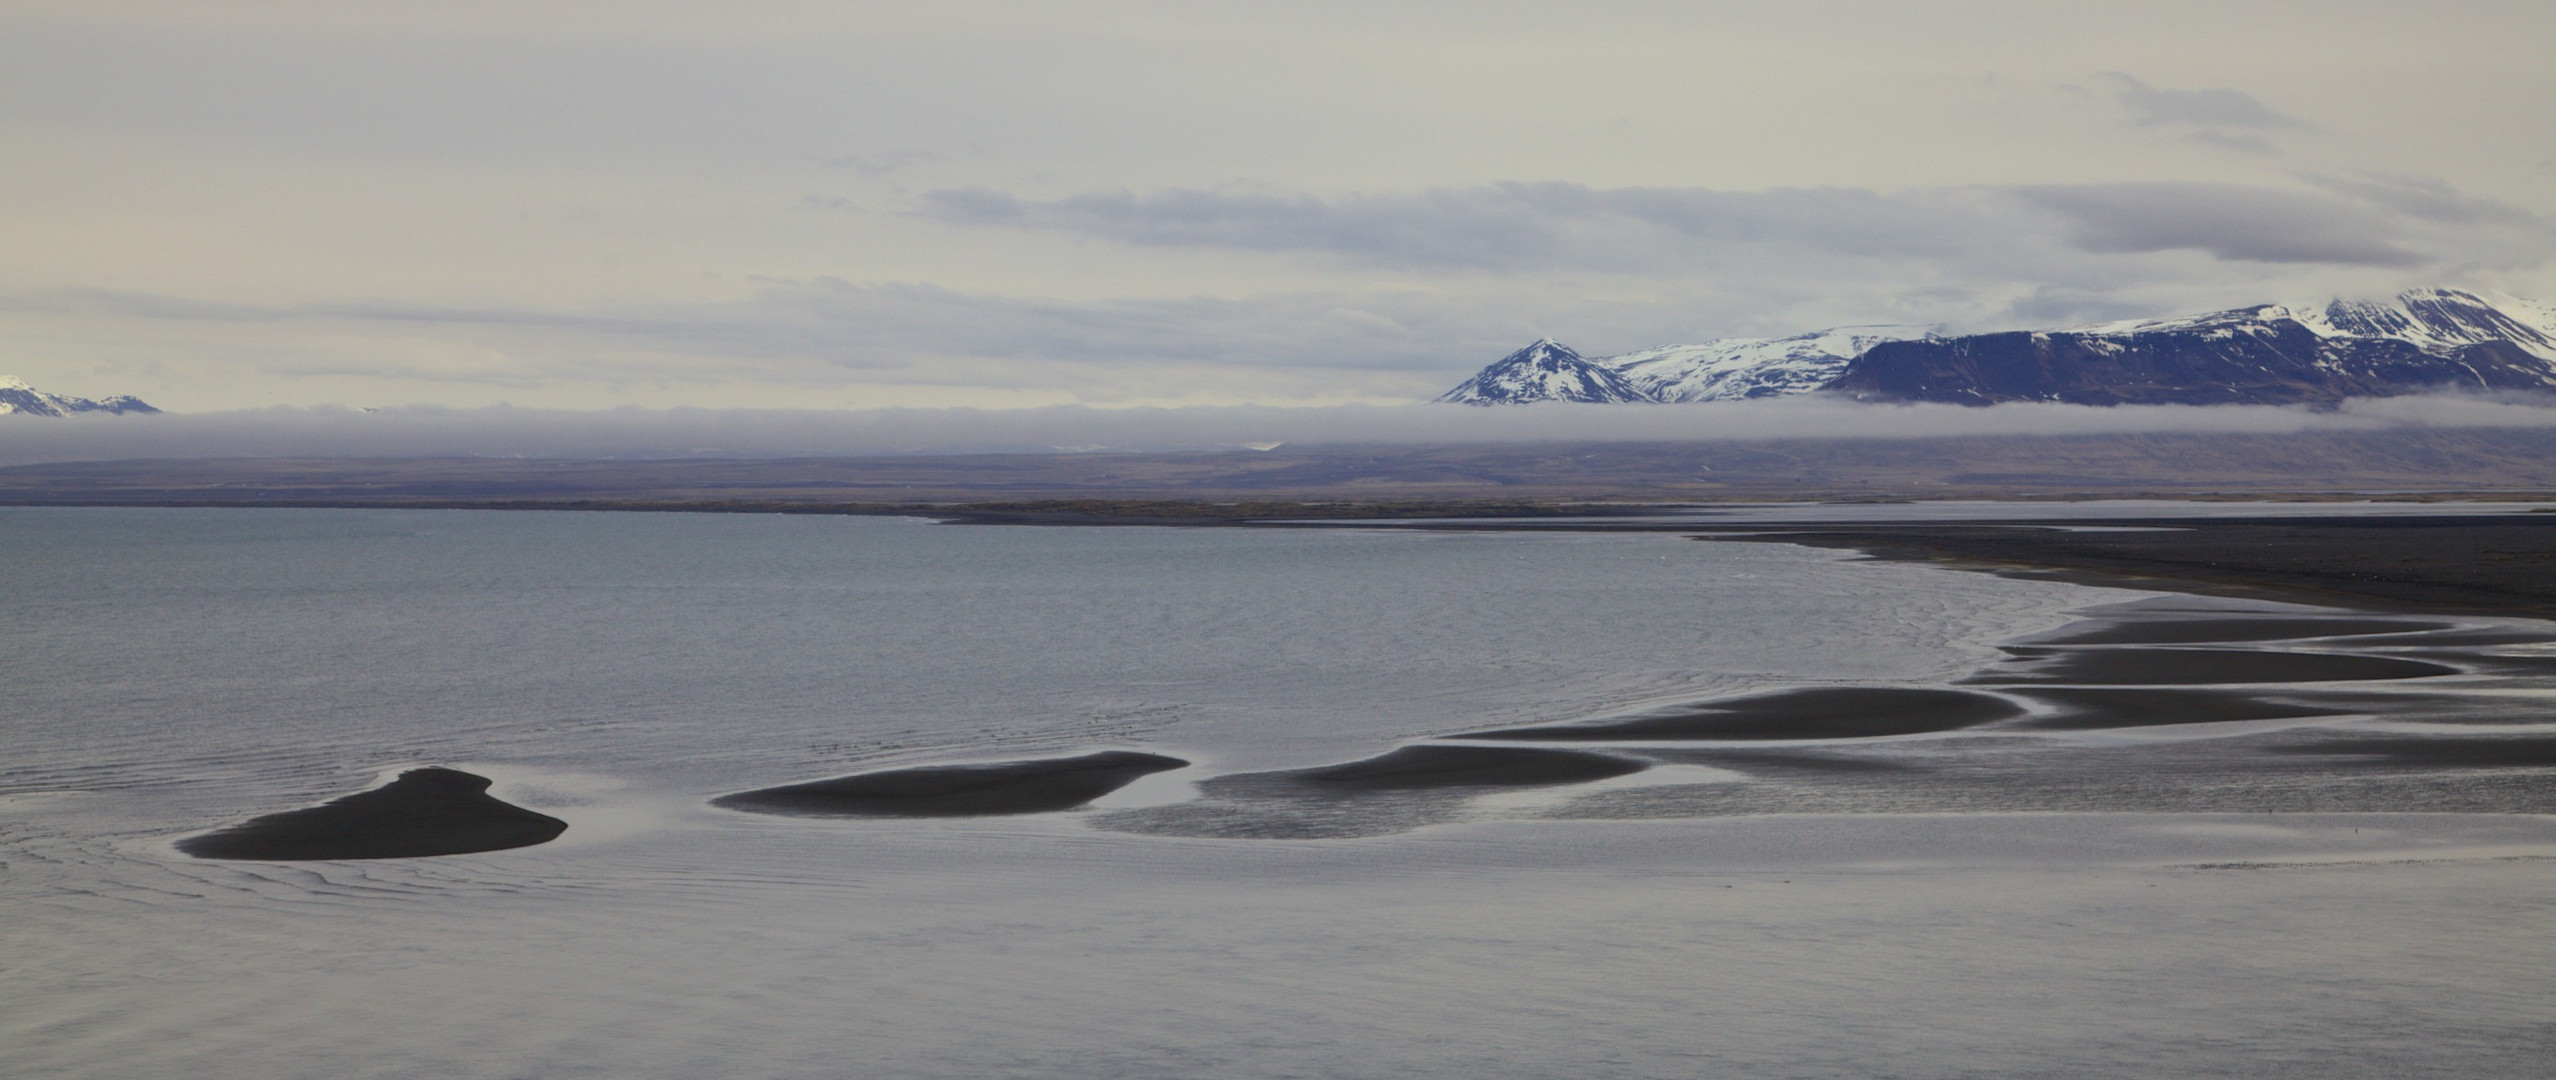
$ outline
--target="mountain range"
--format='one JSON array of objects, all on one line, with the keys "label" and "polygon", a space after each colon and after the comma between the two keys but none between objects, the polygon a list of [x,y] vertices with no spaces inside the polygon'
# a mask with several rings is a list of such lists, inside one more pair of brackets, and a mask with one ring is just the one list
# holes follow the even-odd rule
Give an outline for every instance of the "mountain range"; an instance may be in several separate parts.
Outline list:
[{"label": "mountain range", "polygon": [[2075,328],[1948,335],[1928,326],[1850,326],[1779,338],[1733,338],[1591,359],[1547,338],[1500,359],[1436,400],[1485,406],[1553,401],[1671,403],[1741,400],[1819,392],[1872,401],[1924,401],[1982,405],[2023,400],[2083,404],[2333,404],[2350,397],[2387,396],[2447,389],[2556,391],[2556,307],[2525,299],[2446,289],[2416,289],[2384,302],[2334,300],[2320,308],[2257,306],[2182,317]]},{"label": "mountain range", "polygon": [[97,400],[54,394],[38,390],[17,377],[0,376],[0,415],[27,415],[57,417],[78,413],[155,414],[162,411],[132,396],[119,395]]}]

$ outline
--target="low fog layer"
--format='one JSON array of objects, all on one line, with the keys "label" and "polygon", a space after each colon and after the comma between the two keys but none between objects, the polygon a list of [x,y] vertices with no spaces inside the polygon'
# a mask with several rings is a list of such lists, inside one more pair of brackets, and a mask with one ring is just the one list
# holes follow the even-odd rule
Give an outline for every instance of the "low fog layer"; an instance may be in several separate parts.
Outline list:
[{"label": "low fog layer", "polygon": [[2556,400],[2447,395],[2354,400],[2335,410],[2258,406],[1882,405],[1812,398],[1721,404],[1650,406],[1556,404],[1497,409],[1418,405],[1281,408],[1263,406],[1107,409],[1077,406],[1019,410],[899,409],[860,411],[712,410],[708,409],[561,411],[516,408],[355,410],[281,408],[149,417],[0,418],[0,465],[145,458],[511,456],[578,458],[771,457],[990,452],[1042,453],[1271,447],[1275,444],[1458,444],[1524,442],[2087,435],[2155,432],[2268,434],[2420,427],[2556,427]]}]

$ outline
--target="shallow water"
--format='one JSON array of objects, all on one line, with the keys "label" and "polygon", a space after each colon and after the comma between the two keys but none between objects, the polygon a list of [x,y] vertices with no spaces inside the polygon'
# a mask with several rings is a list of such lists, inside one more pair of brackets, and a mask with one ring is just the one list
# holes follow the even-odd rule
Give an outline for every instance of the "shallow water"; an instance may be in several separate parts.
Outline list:
[{"label": "shallow water", "polygon": [[[1656,536],[952,527],[852,518],[366,511],[0,510],[0,907],[0,1044],[25,1075],[122,1077],[569,1076],[903,1077],[1446,1076],[2506,1075],[2530,1071],[2556,1032],[2554,768],[2343,752],[2382,739],[2530,738],[2551,722],[2545,679],[2455,657],[2529,653],[2529,622],[2455,619],[2449,629],[2225,648],[2426,659],[2470,673],[2376,683],[2231,686],[2303,706],[2270,719],[2105,726],[2015,691],[2032,716],[1913,737],[1571,747],[1649,766],[1584,784],[1304,792],[1269,782],[1472,731],[1619,720],[1715,700],[1826,686],[1938,688],[2035,670],[2097,625],[2320,613],[1854,561],[1834,552]],[[429,763],[494,778],[493,794],[571,823],[552,844],[465,856],[313,863],[205,862],[175,852],[179,837],[336,797]],[[877,768],[1064,756],[1109,748],[1169,754],[1196,764],[1146,777],[1078,812],[949,820],[773,818],[712,808],[714,796]]]}]

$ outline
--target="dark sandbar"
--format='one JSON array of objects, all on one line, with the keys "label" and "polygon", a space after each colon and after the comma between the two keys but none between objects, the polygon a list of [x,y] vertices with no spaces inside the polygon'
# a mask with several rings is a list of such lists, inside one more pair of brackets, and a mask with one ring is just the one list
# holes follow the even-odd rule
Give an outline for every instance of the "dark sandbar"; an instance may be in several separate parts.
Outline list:
[{"label": "dark sandbar", "polygon": [[1158,835],[1275,840],[1302,840],[1387,835],[1459,819],[1468,798],[1483,792],[1581,783],[1641,772],[1648,763],[1583,751],[1508,747],[1422,745],[1405,747],[1363,760],[1315,768],[1228,774],[1198,783],[1200,799],[1096,815],[1093,823],[1103,828]]},{"label": "dark sandbar", "polygon": [[2047,644],[2091,645],[2098,644],[2140,645],[2270,641],[2326,637],[2413,633],[2451,629],[2454,624],[2394,619],[2317,618],[2222,618],[2135,620],[2106,624],[2060,638],[2046,639]]},{"label": "dark sandbar", "polygon": [[2255,519],[2163,518],[2109,523],[2176,527],[2176,532],[2066,532],[1959,523],[1908,523],[1831,526],[1717,526],[1713,541],[1748,540],[1858,549],[1876,558],[1939,563],[2086,583],[2184,591],[2390,609],[2432,615],[2452,610],[2556,618],[2556,514],[2515,514]]},{"label": "dark sandbar", "polygon": [[1376,757],[1328,767],[1227,777],[1211,783],[1210,788],[1255,786],[1272,780],[1328,792],[1351,793],[1466,788],[1532,787],[1586,782],[1634,773],[1648,768],[1644,762],[1589,752],[1522,748],[1420,745],[1400,748]]},{"label": "dark sandbar", "polygon": [[1939,689],[1846,687],[1802,689],[1719,702],[1613,723],[1538,726],[1467,734],[1452,738],[1534,741],[1759,740],[1852,739],[1956,730],[2022,715],[2023,708],[1993,695]]},{"label": "dark sandbar", "polygon": [[1702,765],[1748,772],[1762,771],[1793,774],[1824,775],[1909,772],[1922,767],[1912,761],[1873,754],[1853,754],[1785,749],[1677,748],[1644,751],[1645,758],[1665,763]]},{"label": "dark sandbar", "polygon": [[2274,748],[2278,753],[2347,756],[2371,759],[2372,764],[2478,768],[2556,766],[2556,736],[2459,736],[2453,737],[2377,736],[2333,739]]},{"label": "dark sandbar", "polygon": [[2460,669],[2427,661],[2375,656],[2267,651],[2118,647],[2079,649],[2008,649],[2018,658],[2036,663],[2027,674],[1977,676],[1962,681],[1977,685],[2008,685],[2030,683],[2072,683],[2106,685],[2187,685],[2391,680],[2457,674]]},{"label": "dark sandbar", "polygon": [[737,793],[713,799],[713,805],[742,811],[808,816],[915,817],[985,816],[1051,812],[1077,808],[1151,773],[1186,767],[1188,761],[1160,755],[1112,750],[1068,758],[971,765],[934,766],[883,771]]},{"label": "dark sandbar", "polygon": [[2456,663],[2478,672],[2486,674],[2527,677],[2556,674],[2556,655],[2537,654],[2509,655],[2477,650],[2427,649],[2402,650],[2399,655]]},{"label": "dark sandbar", "polygon": [[2087,730],[2344,715],[2365,710],[2336,705],[2319,705],[2264,699],[2243,694],[2217,691],[2132,688],[2055,688],[2023,691],[2029,696],[2062,706],[2069,711],[2028,721],[2023,726],[2047,730]]},{"label": "dark sandbar", "polygon": [[2556,636],[2545,632],[2496,628],[2479,629],[2372,636],[2351,642],[2352,647],[2411,646],[2461,647],[2556,643]]},{"label": "dark sandbar", "polygon": [[458,854],[524,847],[551,841],[567,829],[564,821],[508,804],[485,794],[491,780],[444,767],[409,770],[384,787],[351,795],[314,807],[266,815],[216,832],[179,841],[178,850],[197,858],[257,860],[321,860],[399,858]]}]

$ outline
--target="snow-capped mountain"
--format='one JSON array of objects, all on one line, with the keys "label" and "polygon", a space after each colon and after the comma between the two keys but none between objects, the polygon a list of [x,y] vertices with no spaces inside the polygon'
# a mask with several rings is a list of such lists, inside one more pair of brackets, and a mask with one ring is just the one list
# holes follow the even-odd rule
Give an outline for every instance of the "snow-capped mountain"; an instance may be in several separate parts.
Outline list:
[{"label": "snow-capped mountain", "polygon": [[1646,350],[1593,361],[1621,373],[1644,400],[1677,403],[1756,398],[1794,394],[1816,389],[1839,376],[1855,356],[1882,342],[1933,337],[1934,327],[1885,325],[1843,327],[1780,338],[1734,338]]},{"label": "snow-capped mountain", "polygon": [[1633,388],[1622,374],[1600,363],[1587,360],[1568,347],[1548,339],[1542,339],[1497,361],[1440,397],[1436,401],[1484,405],[1513,404],[1548,401],[1607,403],[1653,400]]},{"label": "snow-capped mountain", "polygon": [[[1721,340],[1590,360],[1548,341],[1505,359],[1438,400],[1489,405],[1555,400],[1681,402],[1745,399],[1824,391],[1863,399],[1955,402],[2052,401],[2086,404],[2334,403],[2348,397],[2393,395],[2456,387],[2492,390],[2556,390],[2556,307],[2518,298],[2443,289],[2417,289],[2385,302],[2335,300],[2320,307],[2257,306],[2183,317],[2067,329],[1942,336],[1920,326],[1846,327],[1785,338]],[[1503,373],[1537,350],[1569,357],[1572,380],[1561,386]],[[1621,390],[1603,381],[1606,374],[1620,376]]]},{"label": "snow-capped mountain", "polygon": [[1821,390],[1867,399],[1958,402],[2052,401],[2082,404],[2332,404],[2349,397],[2378,397],[2453,388],[2484,390],[2556,390],[2556,313],[2532,301],[2440,289],[2418,289],[2384,302],[2332,301],[2320,308],[2252,307],[2186,317],[2067,330],[2023,331],[1879,344],[1866,351]]},{"label": "snow-capped mountain", "polygon": [[1435,400],[1483,405],[1560,401],[1591,403],[1636,402],[1691,402],[1764,397],[1806,392],[1837,378],[1854,356],[1880,342],[1930,336],[1933,327],[1859,325],[1778,338],[1733,338],[1663,347],[1597,359],[1588,359],[1547,338],[1507,356]]},{"label": "snow-capped mountain", "polygon": [[0,376],[0,415],[28,415],[58,417],[76,413],[153,414],[162,411],[134,397],[121,395],[96,400],[53,394],[38,390],[16,377]]},{"label": "snow-capped mountain", "polygon": [[2430,353],[2447,356],[2466,346],[2500,342],[2515,345],[2539,359],[2556,362],[2556,306],[2501,294],[2492,298],[2456,290],[2420,289],[2401,293],[2393,303],[2335,300],[2321,310],[2294,315],[2312,330],[2326,337],[2389,337],[2408,342]]}]

